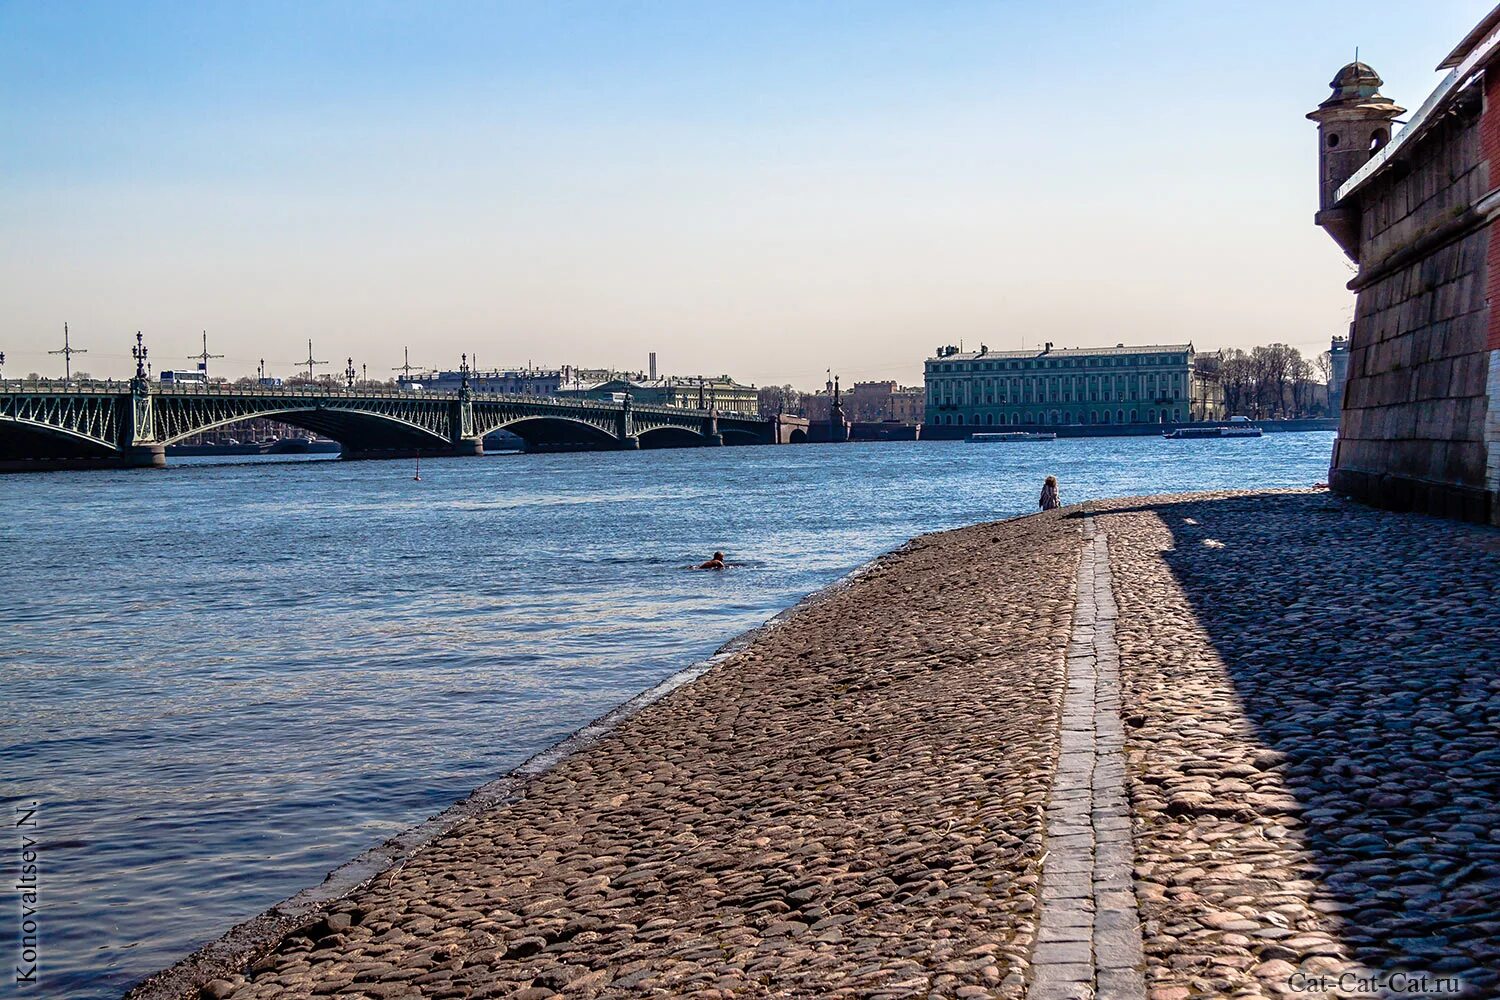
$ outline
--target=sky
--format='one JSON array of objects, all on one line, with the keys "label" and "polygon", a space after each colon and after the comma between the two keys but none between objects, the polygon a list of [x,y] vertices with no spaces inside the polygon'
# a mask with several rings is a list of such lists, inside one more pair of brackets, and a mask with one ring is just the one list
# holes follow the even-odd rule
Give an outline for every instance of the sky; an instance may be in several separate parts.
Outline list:
[{"label": "sky", "polygon": [[546,2],[68,2],[0,0],[0,344],[7,376],[61,373],[62,324],[69,323],[79,367],[101,378],[129,375],[134,331],[142,330],[157,368],[188,368],[206,330],[214,375],[291,374],[313,340],[315,357],[386,374],[409,348],[413,364],[454,368],[465,351],[484,368],[532,365],[641,369],[655,350],[664,374],[729,374],[745,382],[818,386],[830,367],[847,381],[885,379],[920,385],[923,359],[944,343],[995,349],[1190,342],[1204,350],[1285,341],[1312,355],[1349,325],[1352,265],[1312,221],[1317,195],[1315,126],[1304,118],[1355,50],[1384,77],[1386,95],[1414,110],[1442,77],[1432,69],[1490,6],[1475,0],[1192,2]]}]

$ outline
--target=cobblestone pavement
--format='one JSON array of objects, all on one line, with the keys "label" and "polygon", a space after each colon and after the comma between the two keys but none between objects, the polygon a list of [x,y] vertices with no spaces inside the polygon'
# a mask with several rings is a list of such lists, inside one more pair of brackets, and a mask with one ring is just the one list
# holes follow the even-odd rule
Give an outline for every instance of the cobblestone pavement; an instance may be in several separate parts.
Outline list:
[{"label": "cobblestone pavement", "polygon": [[1492,529],[1363,508],[1323,492],[1245,496],[1208,495],[1100,505],[1094,521],[1109,535],[1128,730],[1130,790],[1136,826],[1137,889],[1145,930],[1149,996],[1155,1000],[1296,993],[1299,975],[1420,973],[1461,979],[1468,997],[1500,996],[1500,535]]},{"label": "cobblestone pavement", "polygon": [[1080,535],[1079,524],[1051,515],[924,537],[843,589],[807,607],[692,684],[681,688],[534,782],[521,800],[462,824],[252,965],[246,976],[210,983],[209,994],[236,998],[305,997],[785,996],[1022,996],[1034,937],[1042,817],[1056,751],[1059,690],[1070,632]]},{"label": "cobblestone pavement", "polygon": [[1373,988],[1319,990],[1316,976],[1426,974],[1434,997],[1459,980],[1467,997],[1500,997],[1500,533],[1483,527],[1368,510],[1323,492],[1286,491],[1117,500],[921,538],[527,785],[522,799],[465,821],[256,960],[245,973],[203,987],[212,998],[767,997],[1119,997],[1177,1000],[1216,997],[1376,995]]}]

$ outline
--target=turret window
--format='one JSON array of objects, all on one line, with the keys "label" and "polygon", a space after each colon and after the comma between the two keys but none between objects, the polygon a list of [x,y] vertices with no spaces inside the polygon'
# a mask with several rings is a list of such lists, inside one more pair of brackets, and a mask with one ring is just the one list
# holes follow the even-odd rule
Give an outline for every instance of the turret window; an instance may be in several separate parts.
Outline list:
[{"label": "turret window", "polygon": [[1329,133],[1325,142],[1330,149],[1338,146],[1340,141],[1339,135],[1335,133]]}]

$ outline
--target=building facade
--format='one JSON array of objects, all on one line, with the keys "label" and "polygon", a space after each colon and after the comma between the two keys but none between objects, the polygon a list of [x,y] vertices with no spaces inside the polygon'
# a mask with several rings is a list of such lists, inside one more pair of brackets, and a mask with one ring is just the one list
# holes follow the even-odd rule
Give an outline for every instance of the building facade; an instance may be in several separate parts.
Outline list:
[{"label": "building facade", "polygon": [[[896,381],[873,381],[869,382],[856,382],[851,390],[841,392],[841,402],[846,420],[862,423],[895,422],[914,425],[922,422],[925,414],[925,390],[920,387],[900,386]],[[825,389],[803,397],[804,412],[812,421],[827,421],[830,417],[832,402],[832,389]]]},{"label": "building facade", "polygon": [[1355,319],[1349,336],[1339,435],[1332,456],[1329,481],[1334,490],[1379,506],[1500,523],[1500,314],[1491,303],[1500,286],[1500,233],[1491,232],[1500,203],[1500,8],[1495,8],[1437,68],[1451,71],[1398,134],[1390,131],[1402,109],[1380,93],[1381,78],[1360,61],[1342,67],[1332,82],[1332,95],[1308,115],[1318,126],[1319,208],[1314,219],[1359,267],[1348,287],[1356,293]]},{"label": "building facade", "polygon": [[1329,355],[1329,381],[1327,387],[1327,408],[1331,416],[1338,416],[1343,405],[1344,387],[1348,376],[1349,354],[1349,337],[1332,337]]},{"label": "building facade", "polygon": [[974,427],[1151,424],[1223,419],[1222,392],[1216,392],[1216,375],[1195,365],[1196,352],[1191,344],[1091,349],[1053,349],[1050,343],[1043,351],[963,352],[949,345],[925,362],[926,397],[925,422],[930,425]]},{"label": "building facade", "polygon": [[752,385],[741,384],[726,375],[711,377],[663,377],[655,379],[616,378],[591,384],[571,385],[557,391],[559,396],[598,399],[614,399],[618,394],[629,393],[634,404],[657,405],[698,409],[713,409],[725,414],[757,415],[759,411],[759,389]]}]

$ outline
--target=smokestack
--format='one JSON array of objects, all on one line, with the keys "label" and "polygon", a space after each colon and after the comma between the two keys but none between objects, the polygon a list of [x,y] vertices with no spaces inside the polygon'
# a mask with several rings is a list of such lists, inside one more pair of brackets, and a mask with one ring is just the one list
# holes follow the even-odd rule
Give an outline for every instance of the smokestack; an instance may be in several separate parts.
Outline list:
[{"label": "smokestack", "polygon": [[649,352],[649,378],[653,380],[657,379],[657,356],[656,352]]}]

